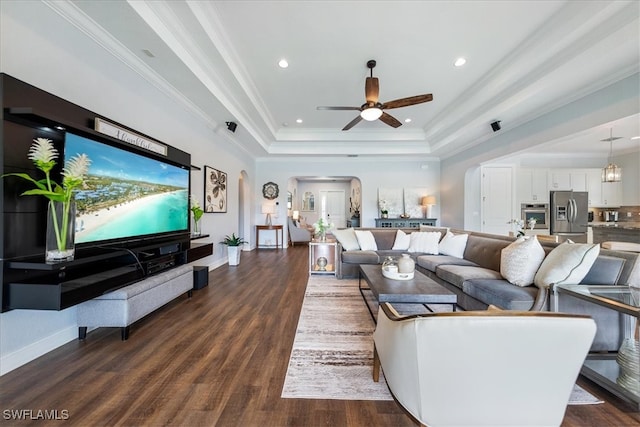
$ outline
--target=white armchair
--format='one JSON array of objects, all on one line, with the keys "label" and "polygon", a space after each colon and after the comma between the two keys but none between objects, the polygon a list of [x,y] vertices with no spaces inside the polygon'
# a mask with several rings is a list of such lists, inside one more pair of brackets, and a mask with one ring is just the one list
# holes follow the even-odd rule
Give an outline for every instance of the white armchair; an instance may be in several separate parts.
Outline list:
[{"label": "white armchair", "polygon": [[382,304],[379,309],[377,326],[374,335],[374,380],[378,381],[379,371],[381,367],[390,390],[398,402],[420,423],[427,426],[557,426],[561,424],[572,389],[596,332],[595,322],[590,317],[544,312],[495,311],[442,313],[402,317],[397,314],[389,304]]},{"label": "white armchair", "polygon": [[287,226],[288,227],[289,239],[292,245],[303,242],[307,243],[311,241],[312,235],[310,231],[304,228],[297,227],[294,223],[291,217],[288,217]]}]

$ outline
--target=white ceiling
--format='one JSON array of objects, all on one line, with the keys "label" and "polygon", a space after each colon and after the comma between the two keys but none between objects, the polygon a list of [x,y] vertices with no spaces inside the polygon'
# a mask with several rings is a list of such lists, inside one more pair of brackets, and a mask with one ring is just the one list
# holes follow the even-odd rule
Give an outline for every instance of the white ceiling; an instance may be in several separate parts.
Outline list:
[{"label": "white ceiling", "polygon": [[[494,136],[489,123],[501,119],[502,133],[640,71],[640,4],[634,1],[272,1],[75,1],[48,4],[104,47],[219,131],[231,120],[239,125],[232,139],[252,156],[328,154],[391,155],[415,155],[445,158]],[[432,92],[433,102],[386,111],[401,121],[413,119],[396,130],[380,122],[361,122],[347,133],[340,130],[356,116],[357,111],[317,111],[316,106],[360,106],[364,101],[364,84],[369,58],[378,61],[374,73],[380,80],[381,102]],[[614,142],[614,152],[637,150],[640,140],[629,139],[640,134],[640,116],[635,115],[554,141],[554,152],[609,152],[609,144],[598,141],[609,137],[609,128],[624,139]],[[452,65],[458,57],[466,57],[467,65],[457,68]],[[285,57],[291,66],[282,70],[276,63]],[[549,143],[538,149],[549,151]]]}]

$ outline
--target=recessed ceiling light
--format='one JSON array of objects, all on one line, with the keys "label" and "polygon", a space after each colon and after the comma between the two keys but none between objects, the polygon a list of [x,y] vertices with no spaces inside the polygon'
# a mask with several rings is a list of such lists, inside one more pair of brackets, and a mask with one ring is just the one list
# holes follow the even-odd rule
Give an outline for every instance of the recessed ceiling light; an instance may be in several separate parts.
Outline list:
[{"label": "recessed ceiling light", "polygon": [[405,121],[405,123],[409,123],[413,120],[411,118],[407,118],[403,121]]},{"label": "recessed ceiling light", "polygon": [[284,127],[288,127],[288,122],[283,122],[282,125]]},{"label": "recessed ceiling light", "polygon": [[461,57],[454,62],[454,65],[457,67],[463,66],[466,62],[466,59]]},{"label": "recessed ceiling light", "polygon": [[285,59],[281,59],[278,63],[279,67],[284,69],[288,67],[289,65],[288,61]]},{"label": "recessed ceiling light", "polygon": [[640,139],[640,136],[636,136],[629,138],[632,140],[636,140]]},{"label": "recessed ceiling light", "polygon": [[143,49],[142,52],[147,56],[151,58],[154,58],[155,56],[151,51],[147,49]]},{"label": "recessed ceiling light", "polygon": [[300,124],[301,123],[304,121],[301,119],[296,119],[296,123]]}]

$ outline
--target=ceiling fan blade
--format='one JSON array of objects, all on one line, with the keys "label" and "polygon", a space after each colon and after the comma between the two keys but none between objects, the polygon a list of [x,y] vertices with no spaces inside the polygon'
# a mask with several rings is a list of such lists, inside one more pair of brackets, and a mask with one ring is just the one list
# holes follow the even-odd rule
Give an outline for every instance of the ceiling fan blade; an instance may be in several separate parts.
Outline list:
[{"label": "ceiling fan blade", "polygon": [[383,109],[390,109],[404,107],[431,101],[433,100],[432,94],[425,94],[423,95],[419,95],[395,100],[384,103],[382,106]]},{"label": "ceiling fan blade", "polygon": [[365,83],[365,95],[367,103],[372,103],[374,104],[378,102],[379,96],[379,82],[378,78],[372,77],[367,77]]},{"label": "ceiling fan blade", "polygon": [[359,114],[358,116],[346,125],[342,130],[342,131],[346,131],[350,129],[362,120],[362,118]]},{"label": "ceiling fan blade", "polygon": [[337,106],[319,106],[318,105],[317,110],[354,110],[361,111],[361,107],[357,107]]},{"label": "ceiling fan blade", "polygon": [[388,114],[384,111],[383,113],[379,119],[386,124],[392,127],[396,128],[402,125],[402,123],[392,116]]}]

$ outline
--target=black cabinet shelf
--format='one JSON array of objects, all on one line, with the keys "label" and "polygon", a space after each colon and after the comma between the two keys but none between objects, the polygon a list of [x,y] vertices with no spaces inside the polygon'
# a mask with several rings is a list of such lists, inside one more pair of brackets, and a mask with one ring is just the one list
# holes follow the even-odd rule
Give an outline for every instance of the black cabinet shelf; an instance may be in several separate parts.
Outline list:
[{"label": "black cabinet shelf", "polygon": [[5,287],[5,297],[3,310],[18,309],[61,310],[91,299],[161,272],[205,257],[213,253],[213,243],[199,243],[182,240],[173,242],[167,242],[157,245],[127,250],[115,249],[106,253],[76,259],[72,261],[54,264],[46,264],[43,257],[39,257],[5,262],[5,277],[9,278]]}]

